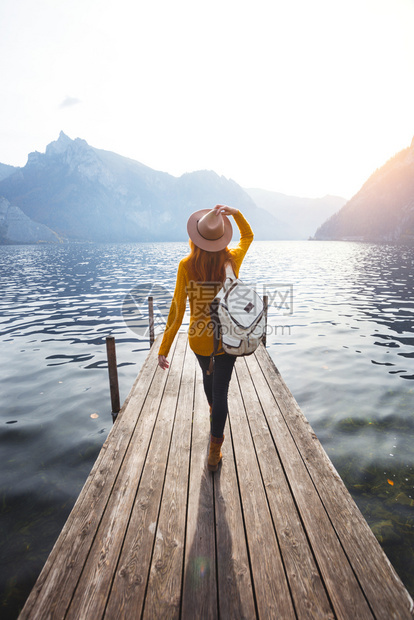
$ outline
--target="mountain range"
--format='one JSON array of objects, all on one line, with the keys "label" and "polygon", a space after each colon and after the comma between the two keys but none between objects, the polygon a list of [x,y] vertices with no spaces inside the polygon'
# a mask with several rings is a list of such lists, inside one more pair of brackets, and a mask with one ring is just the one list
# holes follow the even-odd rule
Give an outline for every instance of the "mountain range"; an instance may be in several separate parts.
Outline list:
[{"label": "mountain range", "polygon": [[327,196],[317,199],[301,198],[255,188],[245,189],[232,180],[206,170],[187,173],[177,178],[165,172],[154,170],[136,161],[111,152],[92,147],[79,137],[73,140],[61,132],[58,139],[47,146],[44,153],[34,152],[29,154],[26,166],[19,168],[0,163],[0,243],[54,243],[66,241],[120,242],[131,241],[186,241],[186,222],[191,212],[220,203],[237,206],[244,213],[254,229],[256,239],[279,240],[283,239],[356,240],[384,243],[414,242],[414,138],[409,148],[402,150],[372,174],[356,195],[349,201],[336,196]]},{"label": "mountain range", "polygon": [[320,225],[323,222],[342,207],[346,203],[346,199],[337,196],[327,195],[321,198],[311,198],[291,196],[266,190],[264,189],[245,189],[258,206],[268,211],[282,223],[281,231],[284,239],[308,239]]},{"label": "mountain range", "polygon": [[16,167],[0,163],[0,182],[5,178],[9,176],[19,168],[16,168]]},{"label": "mountain range", "polygon": [[26,166],[18,168],[0,163],[0,195],[5,199],[0,216],[0,243],[21,243],[69,241],[89,241],[104,242],[186,240],[186,223],[190,212],[220,203],[237,206],[244,213],[254,229],[256,239],[307,239],[327,216],[335,212],[346,201],[335,196],[313,201],[260,190],[245,190],[234,181],[207,170],[187,173],[178,178],[112,152],[94,148],[78,137],[74,141],[61,131],[58,139],[47,146],[45,153],[34,152],[29,154]]},{"label": "mountain range", "polygon": [[411,146],[399,152],[381,167],[374,172],[354,197],[317,229],[315,238],[321,240],[328,239],[369,241],[379,243],[407,243],[412,244],[414,240],[414,137]]},{"label": "mountain range", "polygon": [[26,244],[43,242],[46,243],[57,243],[61,241],[58,235],[48,227],[42,224],[35,222],[25,214],[19,207],[11,205],[8,200],[0,196],[0,245],[8,243],[19,244]]}]

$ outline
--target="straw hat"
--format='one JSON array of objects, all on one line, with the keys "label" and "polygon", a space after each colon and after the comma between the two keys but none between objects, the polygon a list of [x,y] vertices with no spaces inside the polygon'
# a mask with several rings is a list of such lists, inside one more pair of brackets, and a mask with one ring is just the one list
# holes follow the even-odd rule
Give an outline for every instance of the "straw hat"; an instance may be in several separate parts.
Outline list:
[{"label": "straw hat", "polygon": [[189,218],[187,224],[187,228],[188,234],[193,243],[201,249],[212,252],[224,249],[228,244],[232,237],[232,226],[230,221],[227,216],[217,212],[215,209],[202,209],[193,213]]}]

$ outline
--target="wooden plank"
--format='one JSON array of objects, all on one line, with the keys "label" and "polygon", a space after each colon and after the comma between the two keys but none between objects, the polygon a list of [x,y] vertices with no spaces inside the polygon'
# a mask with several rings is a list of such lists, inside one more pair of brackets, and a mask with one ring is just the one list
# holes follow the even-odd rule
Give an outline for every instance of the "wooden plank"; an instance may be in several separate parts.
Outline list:
[{"label": "wooden plank", "polygon": [[94,537],[105,506],[120,468],[149,389],[154,378],[156,367],[154,363],[156,355],[155,349],[147,358],[138,376],[136,383],[140,385],[139,393],[135,394],[133,399],[129,398],[132,406],[123,408],[110,432],[81,492],[49,557],[21,613],[19,618],[41,618],[60,613],[62,617],[69,603]]},{"label": "wooden plank", "polygon": [[[116,481],[78,584],[67,613],[67,618],[101,618],[104,613],[114,574],[125,538],[124,548],[127,560],[122,553],[114,591],[114,603],[110,600],[108,607],[110,616],[113,603],[116,607],[116,614],[111,617],[126,618],[124,601],[131,592],[131,584],[135,599],[137,581],[141,586],[146,583],[152,549],[151,523],[156,523],[162,487],[160,481],[164,478],[168,448],[170,442],[173,416],[176,406],[185,343],[178,341],[172,361],[172,368],[167,377],[164,392],[160,389],[164,373],[160,368],[156,369],[161,382],[153,382],[141,416],[142,424],[138,424],[125,458],[121,474]],[[146,549],[141,548],[138,556],[138,548],[143,538]]]},{"label": "wooden plank", "polygon": [[249,429],[243,402],[238,388],[237,379],[233,376],[230,383],[229,396],[229,407],[230,425],[239,483],[247,538],[252,571],[252,578],[259,618],[283,618],[284,620],[296,618],[277,539],[267,501],[253,443]]},{"label": "wooden plank", "polygon": [[200,369],[197,364],[197,377],[195,393],[190,469],[184,572],[182,607],[182,619],[204,618],[213,619],[218,617],[216,562],[214,520],[213,477],[207,469],[207,461],[210,432],[209,410],[203,388]]},{"label": "wooden plank", "polygon": [[[255,355],[288,427],[292,439],[300,453],[312,479],[331,522],[336,531],[350,563],[372,608],[375,617],[383,620],[412,618],[413,610],[413,601],[393,568],[328,457],[267,352],[260,346]],[[280,425],[276,426],[271,430],[276,438]],[[338,574],[336,587],[341,587],[341,578]],[[299,483],[300,479],[297,473],[291,478]],[[310,524],[308,530],[310,536],[313,532]],[[335,568],[331,562],[330,569]],[[361,617],[359,609],[357,617]],[[256,387],[258,382],[255,374]],[[325,553],[331,553],[328,548]],[[273,416],[272,420],[279,419]]]},{"label": "wooden plank", "polygon": [[[188,492],[189,466],[195,382],[195,355],[187,345],[186,354],[176,414],[158,525],[151,565],[150,575],[145,602],[143,618],[150,620],[159,618],[172,620],[179,617],[180,613],[186,522],[186,507]],[[130,613],[128,618],[135,617]]]},{"label": "wooden plank", "polygon": [[234,459],[232,443],[229,425],[227,424],[225,430],[226,441],[224,463],[213,476],[214,483],[217,553],[217,572],[219,599],[219,617],[228,620],[252,619],[256,617],[256,612],[252,586],[244,523]]},{"label": "wooden plank", "polygon": [[[241,359],[237,364],[237,376],[250,427],[269,505],[277,534],[297,616],[301,619],[335,618],[311,550],[287,480],[272,437],[261,407],[275,407],[274,398],[269,402],[267,385],[263,385],[260,381],[261,372],[254,372],[254,379],[258,381],[257,392],[245,360]],[[320,503],[320,498],[309,479],[308,492],[309,509],[312,513],[315,501]],[[301,458],[295,450],[289,458]],[[306,484],[302,478],[301,485]]]},{"label": "wooden plank", "polygon": [[[145,381],[142,375],[144,368],[148,367],[148,371],[154,375],[157,370],[158,349],[162,339],[162,333],[156,337],[154,345],[149,351],[144,363],[125,400],[116,419],[117,424],[122,419],[124,424],[129,424],[135,422],[145,400],[147,396],[150,384]],[[173,355],[176,348],[177,338],[171,348],[171,355]],[[125,427],[124,432],[128,429]],[[114,429],[117,428],[115,424]]]},{"label": "wooden plank", "polygon": [[[333,528],[327,514],[295,444],[284,421],[277,408],[277,404],[255,359],[246,360],[250,371],[254,377],[256,393],[266,414],[268,424],[276,443],[277,449],[309,540],[321,575],[336,614],[341,618],[372,619],[372,614],[341,545],[336,532]],[[276,410],[279,415],[271,413]]]}]

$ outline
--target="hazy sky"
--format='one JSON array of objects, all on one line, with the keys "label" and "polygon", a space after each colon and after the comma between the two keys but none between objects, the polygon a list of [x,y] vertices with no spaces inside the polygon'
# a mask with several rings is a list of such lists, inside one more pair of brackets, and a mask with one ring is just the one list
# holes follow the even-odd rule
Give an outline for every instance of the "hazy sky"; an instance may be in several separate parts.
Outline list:
[{"label": "hazy sky", "polygon": [[94,147],[111,150],[177,176],[198,169],[212,169],[246,187],[258,187],[290,194],[314,197],[331,193],[350,198],[377,167],[411,143],[414,131],[414,0],[164,0],[2,0],[0,4],[0,162],[23,166],[30,151],[44,151],[47,144],[57,138],[61,129],[72,138],[81,137]]}]

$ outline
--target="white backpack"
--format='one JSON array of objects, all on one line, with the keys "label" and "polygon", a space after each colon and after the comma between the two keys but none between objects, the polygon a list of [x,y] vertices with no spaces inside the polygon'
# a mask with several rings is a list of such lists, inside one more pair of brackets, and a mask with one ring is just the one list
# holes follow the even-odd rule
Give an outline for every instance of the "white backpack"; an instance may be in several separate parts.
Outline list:
[{"label": "white backpack", "polygon": [[225,352],[235,356],[241,356],[248,355],[254,352],[262,340],[265,330],[265,317],[263,300],[254,290],[236,277],[231,266],[226,266],[226,279],[222,287],[212,302],[210,312],[214,328],[214,347],[213,356],[219,352],[220,339],[221,337],[222,348]]}]

